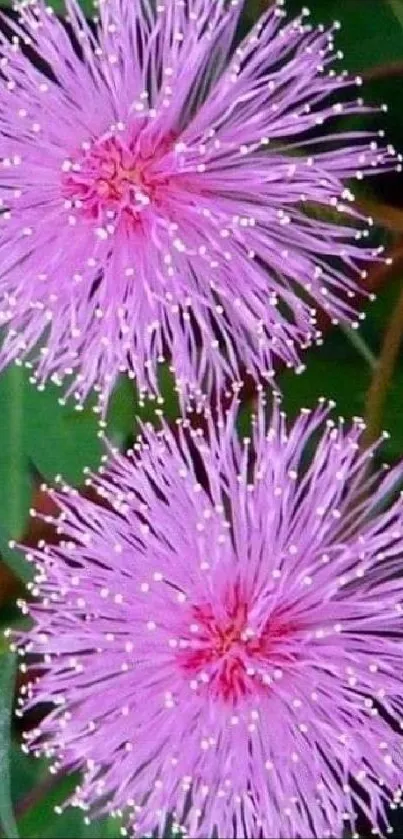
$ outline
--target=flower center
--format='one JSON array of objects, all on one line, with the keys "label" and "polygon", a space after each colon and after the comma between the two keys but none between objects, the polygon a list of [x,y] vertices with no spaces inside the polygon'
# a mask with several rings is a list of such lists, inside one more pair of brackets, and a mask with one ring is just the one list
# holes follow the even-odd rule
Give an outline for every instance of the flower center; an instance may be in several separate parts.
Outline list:
[{"label": "flower center", "polygon": [[141,147],[139,139],[129,140],[113,135],[86,146],[75,161],[65,161],[62,179],[62,193],[70,208],[77,210],[85,217],[104,223],[123,218],[132,222],[139,221],[141,212],[153,202],[158,204],[163,198],[163,189],[169,182],[170,169],[164,171],[164,166],[160,164],[172,147],[173,138],[169,138],[159,143],[157,147],[145,149]]},{"label": "flower center", "polygon": [[267,690],[275,675],[283,665],[292,661],[294,657],[290,650],[289,640],[298,628],[283,613],[274,612],[266,619],[253,626],[249,618],[251,610],[248,598],[242,595],[239,586],[232,586],[227,592],[220,609],[216,612],[207,604],[194,606],[191,610],[191,622],[188,626],[188,631],[182,635],[184,649],[179,654],[179,664],[187,676],[191,676],[193,689],[205,689],[213,696],[235,705],[243,698]]}]

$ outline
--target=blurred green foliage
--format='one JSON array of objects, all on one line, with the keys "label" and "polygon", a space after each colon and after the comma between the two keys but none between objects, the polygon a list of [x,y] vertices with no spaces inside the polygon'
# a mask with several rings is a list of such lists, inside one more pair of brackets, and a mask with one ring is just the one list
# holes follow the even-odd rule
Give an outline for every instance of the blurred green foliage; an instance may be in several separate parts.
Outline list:
[{"label": "blurred green foliage", "polygon": [[[78,777],[67,777],[55,780],[49,773],[46,761],[27,759],[15,743],[11,752],[11,767],[12,789],[16,810],[23,809],[29,799],[31,804],[19,819],[18,824],[20,837],[32,839],[90,839],[120,839],[120,831],[121,821],[117,818],[109,818],[92,821],[89,825],[84,822],[83,812],[79,809],[68,807],[61,813],[54,810],[61,807],[73,792]],[[32,796],[32,789],[40,793]]]},{"label": "blurred green foliage", "polygon": [[[0,546],[4,559],[10,559],[6,544],[8,536],[21,537],[25,529],[34,486],[38,479],[50,481],[59,472],[69,481],[78,485],[82,482],[82,471],[85,466],[97,469],[102,451],[102,443],[97,434],[97,419],[91,405],[78,413],[71,404],[59,405],[60,390],[52,386],[40,393],[29,382],[29,374],[25,369],[14,367],[0,375],[0,509],[1,513]],[[364,126],[376,124],[385,128],[390,141],[403,149],[403,118],[401,105],[403,72],[386,70],[390,65],[403,63],[403,31],[399,24],[401,0],[310,0],[312,22],[330,24],[337,18],[342,25],[335,44],[346,53],[343,65],[352,72],[373,78],[363,87],[363,94],[369,102],[387,102],[389,114],[368,116]],[[18,745],[19,735],[15,731],[15,741],[10,750],[12,797],[18,818],[21,839],[113,838],[119,836],[119,826],[113,818],[85,826],[81,812],[69,810],[58,816],[53,810],[71,791],[75,779],[55,779],[49,775],[45,763],[22,755]],[[303,406],[311,405],[322,395],[336,400],[339,412],[347,418],[364,412],[366,395],[372,374],[371,367],[352,341],[339,329],[334,329],[326,336],[323,348],[314,348],[305,357],[307,369],[300,377],[288,371],[280,377],[287,409],[292,416]],[[108,416],[107,434],[117,445],[124,446],[134,432],[136,412],[149,419],[153,416],[153,404],[140,408],[132,382],[124,380],[117,387]],[[368,307],[368,315],[360,335],[375,358],[379,353],[386,325],[402,283],[399,277],[380,290],[377,301]],[[393,380],[385,415],[385,426],[391,436],[384,449],[384,457],[391,463],[403,454],[403,354]],[[9,717],[12,695],[9,667],[10,659],[3,644],[0,648],[0,672],[4,675],[0,687],[0,756],[5,766],[9,732]],[[402,179],[392,174],[372,183],[373,194],[383,201],[403,206]],[[13,836],[7,773],[4,767],[0,777],[0,819],[8,837]],[[177,413],[177,400],[167,372],[163,371],[167,415],[171,417]],[[264,6],[263,0],[246,0],[245,13],[250,23]],[[301,11],[302,0],[288,0],[287,7],[291,14]],[[62,0],[52,0],[57,12],[63,9]],[[93,7],[89,0],[82,1],[86,13]]]},{"label": "blurred green foliage", "polygon": [[[287,371],[280,377],[280,384],[284,394],[284,407],[290,417],[295,416],[303,406],[310,407],[320,398],[324,396],[335,401],[337,413],[347,418],[354,416],[364,416],[366,397],[373,371],[352,342],[339,327],[326,336],[322,349],[313,348],[303,357],[307,369],[297,377],[292,371]],[[395,373],[388,397],[384,419],[384,429],[391,435],[382,448],[383,460],[393,463],[403,452],[403,358]],[[369,305],[366,319],[360,328],[360,336],[376,358],[379,352],[385,324],[396,303],[400,288],[400,283],[394,282],[380,294],[375,302]]]},{"label": "blurred green foliage", "polygon": [[18,835],[12,806],[11,793],[10,762],[9,758],[10,750],[10,739],[14,686],[16,663],[14,654],[3,650],[0,656],[1,669],[0,674],[0,823],[7,834],[7,839],[15,839]]},{"label": "blurred green foliage", "polygon": [[[80,483],[84,465],[96,470],[103,450],[99,434],[99,418],[90,405],[80,412],[69,402],[66,407],[60,403],[60,390],[51,384],[41,392],[29,382],[29,371],[21,367],[11,367],[0,376],[0,432],[3,442],[0,454],[0,504],[2,523],[12,537],[19,537],[23,532],[32,496],[32,482],[35,477],[51,481],[58,472],[70,483]],[[128,381],[123,380],[116,389],[108,415],[108,436],[118,444],[132,432],[135,408],[134,391]]]}]

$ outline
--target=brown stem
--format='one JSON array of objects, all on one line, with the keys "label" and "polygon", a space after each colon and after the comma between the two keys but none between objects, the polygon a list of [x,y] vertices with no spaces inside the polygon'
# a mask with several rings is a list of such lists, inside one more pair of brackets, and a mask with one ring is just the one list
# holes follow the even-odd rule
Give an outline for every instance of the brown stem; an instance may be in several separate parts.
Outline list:
[{"label": "brown stem", "polygon": [[257,9],[258,15],[262,15],[263,13],[267,11],[267,10],[274,2],[274,0],[258,0],[257,5]]},{"label": "brown stem", "polygon": [[403,270],[403,240],[401,237],[394,247],[389,250],[387,256],[392,260],[386,263],[375,264],[369,272],[365,284],[365,289],[370,292],[378,293],[380,291],[392,282],[401,277]]},{"label": "brown stem", "polygon": [[386,79],[391,78],[399,78],[403,77],[403,61],[399,60],[387,62],[367,69],[360,73],[364,81],[369,81]]},{"label": "brown stem", "polygon": [[26,794],[17,804],[15,808],[15,814],[18,820],[33,807],[40,803],[44,797],[55,788],[60,781],[62,776],[61,774],[49,774]]},{"label": "brown stem", "polygon": [[359,210],[372,217],[376,223],[393,232],[401,234],[403,231],[403,210],[402,208],[380,202],[376,199],[367,198],[360,196],[356,199],[356,204]]},{"label": "brown stem", "polygon": [[379,437],[383,429],[383,419],[386,400],[391,385],[396,364],[403,338],[403,287],[387,328],[382,349],[367,396],[366,405],[366,430],[364,436],[364,443],[368,446],[375,442]]}]

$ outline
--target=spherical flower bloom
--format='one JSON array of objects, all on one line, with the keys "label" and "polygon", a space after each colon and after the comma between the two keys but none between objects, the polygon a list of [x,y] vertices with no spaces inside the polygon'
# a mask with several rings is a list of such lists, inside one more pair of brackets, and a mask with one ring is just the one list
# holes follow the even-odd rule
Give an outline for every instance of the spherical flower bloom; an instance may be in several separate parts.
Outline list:
[{"label": "spherical flower bloom", "polygon": [[[332,123],[342,115],[366,111],[360,98],[344,102],[346,89],[360,82],[334,70],[333,31],[312,28],[303,18],[285,23],[281,1],[269,10],[237,48],[235,34],[243,2],[235,0],[100,0],[97,27],[86,22],[76,0],[66,0],[68,25],[39,0],[18,2],[19,22],[11,23],[12,37],[1,36],[0,146],[2,202],[0,253],[0,322],[6,330],[0,364],[28,358],[38,382],[69,380],[68,390],[81,402],[95,386],[106,403],[120,370],[136,377],[140,391],[158,392],[158,363],[169,359],[182,395],[219,389],[227,379],[236,380],[245,369],[256,378],[272,377],[276,357],[292,367],[300,365],[298,348],[319,338],[314,306],[324,307],[335,320],[355,317],[353,297],[367,261],[377,257],[377,249],[361,246],[368,222],[355,211],[347,181],[395,164],[393,148],[379,149],[376,135],[365,132],[339,133]],[[326,137],[314,135],[325,125]]]},{"label": "spherical flower bloom", "polygon": [[184,420],[176,432],[146,428],[128,457],[113,453],[99,477],[89,479],[103,503],[85,499],[66,486],[55,493],[60,544],[41,546],[31,554],[39,569],[33,590],[40,600],[27,607],[35,623],[19,642],[34,659],[35,678],[26,689],[21,704],[47,710],[43,720],[28,736],[30,748],[53,757],[55,769],[84,770],[72,802],[88,810],[130,810],[133,835],[162,835],[169,817],[192,837],[342,837],[345,824],[354,832],[358,813],[385,828],[388,797],[399,801],[403,759],[400,725],[402,714],[402,603],[403,501],[393,493],[403,474],[402,466],[384,474],[369,475],[371,452],[360,450],[361,420],[348,429],[327,419],[327,406],[304,412],[290,429],[276,406],[268,422],[262,403],[253,421],[251,439],[238,440],[235,429],[237,414],[235,402],[216,430],[208,418],[206,431],[191,429]]}]

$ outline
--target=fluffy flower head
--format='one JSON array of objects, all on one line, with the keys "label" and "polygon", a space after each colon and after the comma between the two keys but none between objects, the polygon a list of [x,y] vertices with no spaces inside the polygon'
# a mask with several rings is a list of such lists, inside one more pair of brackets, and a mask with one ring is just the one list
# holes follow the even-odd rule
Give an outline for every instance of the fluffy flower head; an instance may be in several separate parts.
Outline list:
[{"label": "fluffy flower head", "polygon": [[[38,381],[69,379],[69,388],[81,402],[94,386],[105,404],[120,370],[136,378],[141,391],[158,391],[158,363],[169,358],[182,394],[220,387],[226,378],[238,378],[245,369],[257,378],[273,376],[275,358],[298,367],[298,348],[318,338],[314,306],[324,307],[334,319],[352,320],[357,279],[377,250],[361,246],[367,221],[356,214],[346,181],[391,164],[394,150],[378,148],[377,137],[366,133],[333,133],[332,120],[364,109],[362,99],[343,102],[345,89],[356,84],[334,70],[333,33],[310,27],[303,17],[286,23],[280,2],[269,10],[237,49],[235,36],[242,0],[101,0],[95,27],[86,22],[76,0],[66,0],[67,24],[39,0],[25,0],[17,5],[18,22],[11,23],[11,37],[1,36],[0,143],[2,205],[0,251],[0,322],[6,329],[0,364],[28,357]],[[330,207],[340,221],[319,219]],[[313,140],[323,123],[328,136]]]},{"label": "fluffy flower head", "polygon": [[403,499],[391,500],[403,468],[369,477],[370,452],[360,452],[361,421],[348,430],[326,418],[326,406],[304,412],[290,429],[277,407],[268,421],[260,404],[250,439],[237,440],[235,405],[215,430],[208,419],[206,433],[181,425],[176,432],[147,428],[128,457],[114,453],[94,483],[103,505],[85,499],[66,487],[57,492],[59,544],[40,548],[31,555],[39,568],[33,591],[40,599],[28,608],[35,624],[20,642],[34,656],[36,675],[22,701],[29,709],[46,703],[47,716],[28,736],[30,748],[53,757],[55,768],[83,769],[83,778],[72,802],[88,810],[129,810],[134,835],[162,835],[169,817],[192,837],[341,837],[346,823],[355,836],[357,814],[385,830],[388,799],[399,802],[403,763],[399,726],[402,715],[402,599]]}]

